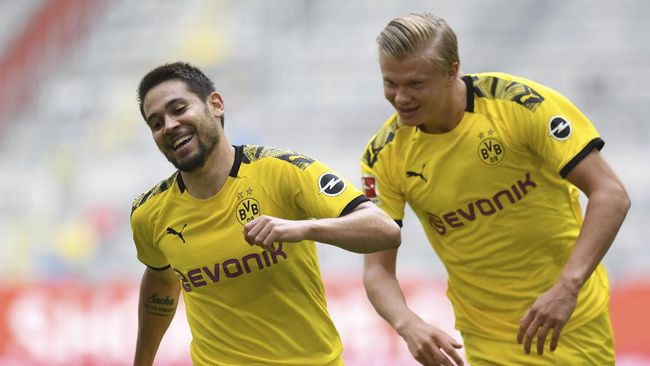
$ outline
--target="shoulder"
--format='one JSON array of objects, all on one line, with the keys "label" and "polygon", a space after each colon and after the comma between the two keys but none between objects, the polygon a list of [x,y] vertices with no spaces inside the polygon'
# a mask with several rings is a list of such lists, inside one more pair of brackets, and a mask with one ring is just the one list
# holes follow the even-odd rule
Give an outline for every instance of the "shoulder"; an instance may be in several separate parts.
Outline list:
[{"label": "shoulder", "polygon": [[142,207],[147,207],[151,208],[162,197],[163,193],[168,192],[178,178],[179,172],[180,171],[176,171],[169,177],[163,180],[158,183],[153,187],[147,191],[141,194],[134,199],[132,203],[131,216],[133,216],[136,211],[141,212],[148,209]]},{"label": "shoulder", "polygon": [[256,163],[256,168],[268,165],[269,166],[277,166],[287,168],[293,167],[301,170],[305,169],[315,162],[316,160],[302,153],[286,148],[281,148],[252,145],[242,145],[242,164],[251,165]]},{"label": "shoulder", "polygon": [[380,129],[370,140],[366,146],[364,153],[362,157],[362,162],[371,168],[376,163],[380,153],[390,147],[399,144],[400,140],[410,133],[413,129],[402,125],[396,114],[393,114],[383,125]]},{"label": "shoulder", "polygon": [[472,82],[472,92],[477,101],[483,101],[489,104],[493,103],[506,102],[501,104],[506,107],[534,112],[550,97],[552,97],[553,91],[549,88],[531,80],[505,73],[491,72],[487,73],[468,74]]}]

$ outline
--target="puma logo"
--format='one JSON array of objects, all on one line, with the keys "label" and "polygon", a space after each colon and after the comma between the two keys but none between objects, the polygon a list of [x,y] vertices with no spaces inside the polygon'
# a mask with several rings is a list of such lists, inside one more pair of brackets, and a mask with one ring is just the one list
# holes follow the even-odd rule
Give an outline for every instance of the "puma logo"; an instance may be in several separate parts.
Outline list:
[{"label": "puma logo", "polygon": [[167,227],[167,234],[175,235],[176,236],[184,243],[186,242],[182,234],[183,231],[187,225],[188,224],[184,224],[181,230],[178,232],[172,228],[171,227]]},{"label": "puma logo", "polygon": [[423,170],[426,164],[423,164],[420,172],[408,171],[406,172],[407,178],[410,177],[420,177],[425,183],[428,182],[426,178],[423,175]]}]

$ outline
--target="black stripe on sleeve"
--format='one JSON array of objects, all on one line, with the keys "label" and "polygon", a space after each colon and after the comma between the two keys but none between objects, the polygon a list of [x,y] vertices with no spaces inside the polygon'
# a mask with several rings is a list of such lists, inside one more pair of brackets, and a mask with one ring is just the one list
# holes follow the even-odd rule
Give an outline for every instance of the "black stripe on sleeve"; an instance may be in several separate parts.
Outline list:
[{"label": "black stripe on sleeve", "polygon": [[166,270],[172,266],[170,265],[169,265],[162,267],[153,267],[145,264],[148,268],[157,271],[162,271]]},{"label": "black stripe on sleeve", "polygon": [[363,195],[361,195],[355,198],[346,205],[339,216],[340,217],[344,216],[348,214],[355,208],[360,204],[364,202],[370,201],[368,198]]},{"label": "black stripe on sleeve", "polygon": [[403,221],[401,220],[394,220],[398,225],[400,228],[403,226]]},{"label": "black stripe on sleeve", "polygon": [[560,174],[562,178],[566,178],[569,172],[581,161],[595,148],[601,150],[606,142],[600,138],[594,138],[572,159],[560,170]]}]

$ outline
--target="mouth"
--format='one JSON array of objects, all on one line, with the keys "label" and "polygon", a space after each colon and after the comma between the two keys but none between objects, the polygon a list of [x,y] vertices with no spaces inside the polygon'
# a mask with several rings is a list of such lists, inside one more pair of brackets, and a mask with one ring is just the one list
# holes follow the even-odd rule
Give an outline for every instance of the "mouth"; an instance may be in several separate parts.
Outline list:
[{"label": "mouth", "polygon": [[173,151],[177,151],[187,144],[192,140],[193,136],[191,133],[190,135],[188,135],[182,136],[174,140],[171,146],[171,147]]},{"label": "mouth", "polygon": [[397,107],[397,110],[400,115],[406,117],[413,115],[419,108],[419,106],[414,107],[407,108],[401,107]]}]

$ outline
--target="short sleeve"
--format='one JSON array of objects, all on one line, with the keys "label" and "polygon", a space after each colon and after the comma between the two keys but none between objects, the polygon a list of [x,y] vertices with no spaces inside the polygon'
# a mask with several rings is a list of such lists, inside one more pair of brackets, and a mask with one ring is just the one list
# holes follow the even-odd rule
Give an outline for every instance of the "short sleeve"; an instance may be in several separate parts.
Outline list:
[{"label": "short sleeve", "polygon": [[135,245],[138,260],[152,269],[161,270],[165,269],[169,267],[169,262],[161,251],[153,245],[153,225],[152,221],[148,219],[144,210],[140,209],[131,213],[131,223],[133,238]]},{"label": "short sleeve", "polygon": [[291,180],[285,183],[285,189],[293,190],[296,205],[304,211],[309,217],[316,218],[327,218],[338,217],[347,214],[359,204],[367,200],[358,189],[345,178],[320,162],[315,161],[304,169],[298,169],[292,166],[288,166],[294,174],[288,174],[285,176]]},{"label": "short sleeve", "polygon": [[389,119],[381,130],[371,139],[366,148],[361,160],[362,188],[364,195],[370,199],[393,219],[400,223],[404,216],[405,198],[400,187],[401,183],[396,172],[401,168],[401,160],[392,158],[396,147],[388,143],[392,142],[395,136],[396,120],[394,116]]},{"label": "short sleeve", "polygon": [[527,143],[527,147],[531,149],[564,178],[575,165],[594,148],[602,149],[604,142],[591,122],[579,109],[566,98],[559,93],[549,88],[536,84],[533,88],[538,89],[538,93],[543,96],[544,100],[538,107],[531,111],[522,109],[520,118],[516,118],[521,122],[518,129],[523,135],[519,137]]}]

